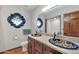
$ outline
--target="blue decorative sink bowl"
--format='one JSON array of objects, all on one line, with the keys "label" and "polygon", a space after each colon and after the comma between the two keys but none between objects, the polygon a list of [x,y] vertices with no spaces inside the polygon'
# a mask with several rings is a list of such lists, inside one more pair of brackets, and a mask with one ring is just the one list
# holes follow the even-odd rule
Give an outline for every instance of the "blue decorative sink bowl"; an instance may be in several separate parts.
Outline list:
[{"label": "blue decorative sink bowl", "polygon": [[52,44],[61,48],[72,50],[76,50],[79,49],[79,46],[76,44],[70,41],[65,40],[61,39],[56,39],[53,38],[49,39],[49,42]]}]

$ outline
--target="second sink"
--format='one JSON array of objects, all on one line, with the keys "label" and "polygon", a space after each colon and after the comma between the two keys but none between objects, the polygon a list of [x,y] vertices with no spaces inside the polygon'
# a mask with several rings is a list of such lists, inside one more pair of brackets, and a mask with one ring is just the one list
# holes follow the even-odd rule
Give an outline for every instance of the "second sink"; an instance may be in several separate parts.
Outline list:
[{"label": "second sink", "polygon": [[56,39],[52,38],[48,40],[50,41],[49,42],[52,44],[61,48],[69,49],[70,50],[74,50],[79,49],[79,46],[76,44],[70,41],[65,40],[61,39]]}]

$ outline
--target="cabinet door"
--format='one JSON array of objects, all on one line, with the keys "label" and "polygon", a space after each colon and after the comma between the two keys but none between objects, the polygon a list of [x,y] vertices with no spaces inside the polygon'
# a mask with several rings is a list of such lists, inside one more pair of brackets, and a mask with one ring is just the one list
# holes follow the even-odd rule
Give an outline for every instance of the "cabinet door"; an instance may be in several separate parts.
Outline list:
[{"label": "cabinet door", "polygon": [[28,42],[28,53],[31,54],[32,54],[32,43],[30,42]]},{"label": "cabinet door", "polygon": [[34,52],[34,39],[33,39],[29,37],[28,38],[28,52],[29,54],[33,54]]},{"label": "cabinet door", "polygon": [[35,55],[37,53],[41,54],[42,52],[42,43],[39,42],[35,40]]},{"label": "cabinet door", "polygon": [[79,11],[75,12],[63,15],[65,16],[64,19],[65,19],[64,24],[64,35],[75,37],[79,37]]},{"label": "cabinet door", "polygon": [[75,29],[74,27],[75,36],[78,37],[79,37],[79,18],[77,19],[75,19],[74,22],[75,22],[74,25]]},{"label": "cabinet door", "polygon": [[77,36],[76,35],[75,33],[76,31],[76,24],[75,20],[71,20],[70,23],[70,32],[73,37]]},{"label": "cabinet door", "polygon": [[71,36],[75,37],[79,37],[79,19],[75,19],[74,17],[74,19],[70,21],[70,27],[69,28]]},{"label": "cabinet door", "polygon": [[74,23],[71,19],[69,22],[70,22],[69,25],[69,32],[66,33],[68,33],[71,34],[67,36],[74,36]]},{"label": "cabinet door", "polygon": [[64,35],[69,35],[70,37],[70,23],[65,21],[64,24]]},{"label": "cabinet door", "polygon": [[44,45],[43,48],[43,54],[63,54],[49,47]]}]

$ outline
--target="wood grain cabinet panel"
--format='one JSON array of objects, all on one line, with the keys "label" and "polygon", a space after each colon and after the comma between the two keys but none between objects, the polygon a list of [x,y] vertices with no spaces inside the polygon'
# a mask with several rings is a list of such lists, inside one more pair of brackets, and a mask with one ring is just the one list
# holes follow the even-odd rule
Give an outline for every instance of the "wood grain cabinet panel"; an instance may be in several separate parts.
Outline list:
[{"label": "wood grain cabinet panel", "polygon": [[59,52],[54,49],[49,47],[45,45],[43,47],[43,54],[63,54]]},{"label": "wood grain cabinet panel", "polygon": [[28,39],[28,53],[30,54],[34,53],[34,39],[30,38],[29,36]]},{"label": "wood grain cabinet panel", "polygon": [[42,43],[41,43],[37,41],[35,41],[35,54],[36,52],[36,51],[40,53],[42,53]]},{"label": "wood grain cabinet panel", "polygon": [[70,23],[66,22],[64,22],[64,35],[70,35],[70,29],[69,31],[70,25]]}]

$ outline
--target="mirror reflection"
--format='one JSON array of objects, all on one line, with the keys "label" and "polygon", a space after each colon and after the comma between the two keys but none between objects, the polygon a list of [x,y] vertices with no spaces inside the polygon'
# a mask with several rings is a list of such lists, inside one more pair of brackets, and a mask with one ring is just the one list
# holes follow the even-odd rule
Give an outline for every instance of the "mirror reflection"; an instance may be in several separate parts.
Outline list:
[{"label": "mirror reflection", "polygon": [[49,34],[53,34],[56,33],[57,34],[61,32],[61,27],[60,22],[61,18],[62,17],[58,16],[53,18],[47,19],[47,27],[46,25],[47,29],[47,33]]}]

